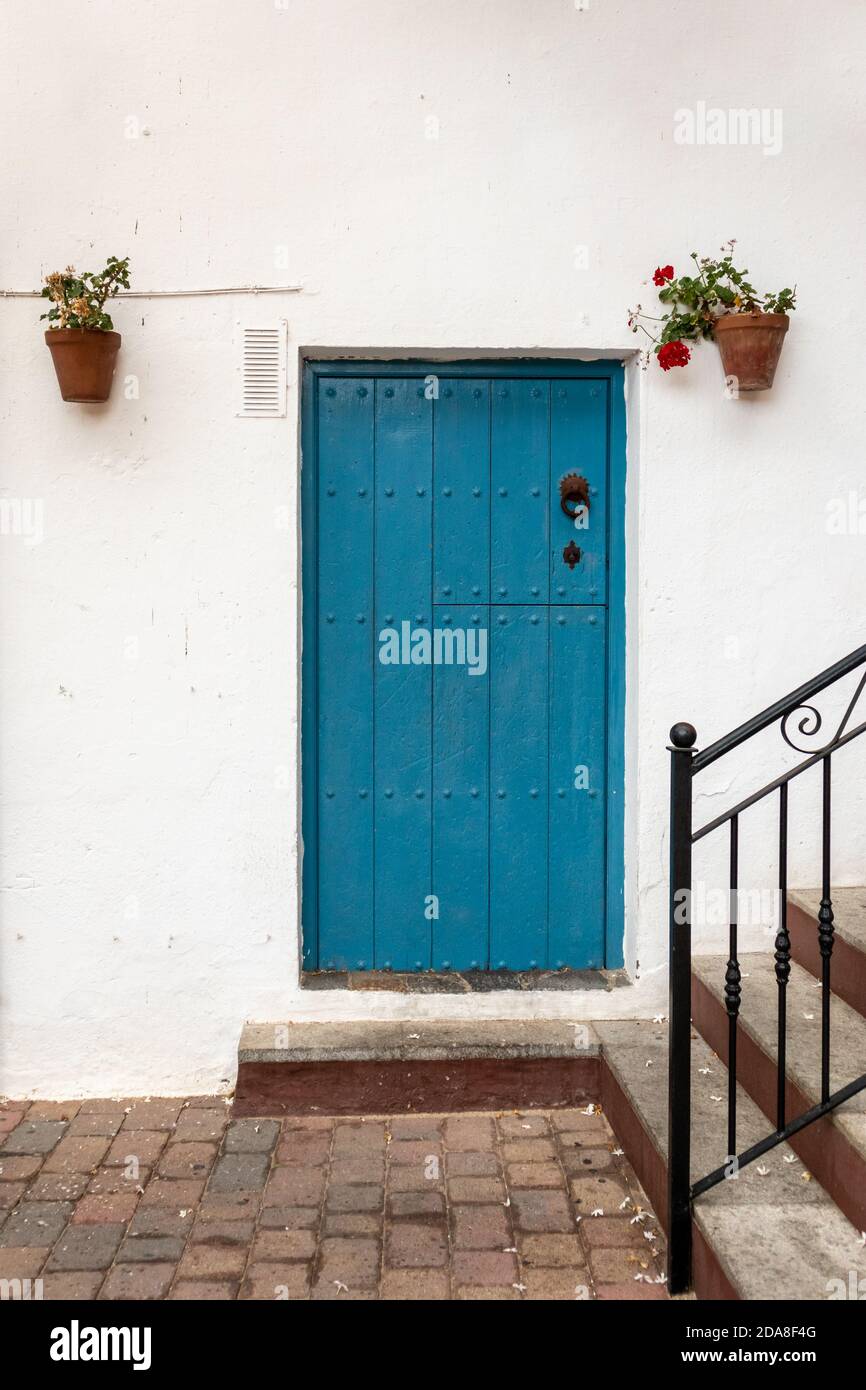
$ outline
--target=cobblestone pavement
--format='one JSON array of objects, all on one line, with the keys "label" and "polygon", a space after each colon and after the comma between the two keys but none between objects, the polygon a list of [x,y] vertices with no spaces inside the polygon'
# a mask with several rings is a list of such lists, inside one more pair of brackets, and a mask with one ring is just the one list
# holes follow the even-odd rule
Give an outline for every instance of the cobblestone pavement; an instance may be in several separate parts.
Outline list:
[{"label": "cobblestone pavement", "polygon": [[352,1118],[231,1119],[230,1106],[218,1096],[181,1100],[162,1099],[0,1104],[0,1280],[41,1280],[45,1299],[518,1299],[667,1298],[661,1277],[663,1243],[655,1216],[601,1113],[571,1110]]}]

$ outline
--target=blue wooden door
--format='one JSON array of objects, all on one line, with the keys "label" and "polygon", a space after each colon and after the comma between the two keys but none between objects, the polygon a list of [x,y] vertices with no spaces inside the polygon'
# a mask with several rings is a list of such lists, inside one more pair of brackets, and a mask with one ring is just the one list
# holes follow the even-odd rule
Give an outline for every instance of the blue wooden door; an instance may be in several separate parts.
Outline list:
[{"label": "blue wooden door", "polygon": [[[621,675],[618,571],[610,569],[622,529],[620,440],[616,423],[621,369],[615,366],[391,365],[319,364],[307,371],[304,411],[304,967],[325,970],[428,970],[593,968],[620,963],[621,907]],[[574,472],[587,479],[590,503],[573,522],[560,507],[560,478]],[[581,558],[569,565],[562,553],[573,540]]]}]

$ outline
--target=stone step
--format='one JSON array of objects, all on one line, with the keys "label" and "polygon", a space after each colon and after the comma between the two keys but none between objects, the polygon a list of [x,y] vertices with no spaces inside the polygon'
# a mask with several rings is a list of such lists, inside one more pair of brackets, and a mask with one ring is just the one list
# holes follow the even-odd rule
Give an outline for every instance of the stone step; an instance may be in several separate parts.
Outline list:
[{"label": "stone step", "polygon": [[[792,1137],[791,1146],[859,1230],[866,1230],[866,1090]],[[777,1082],[777,988],[773,956],[767,952],[741,955],[742,993],[738,1031],[737,1074],[741,1084],[775,1127]],[[786,1119],[793,1119],[821,1100],[821,987],[812,974],[793,964],[787,994]],[[692,1017],[696,1028],[725,1062],[727,1058],[728,1020],[724,1002],[725,956],[700,956],[693,959]],[[831,1092],[866,1074],[866,1019],[834,994],[831,999]]]},{"label": "stone step", "polygon": [[[852,1296],[850,1290],[866,1287],[866,1253],[859,1234],[818,1181],[804,1179],[804,1167],[787,1145],[779,1145],[760,1160],[746,1166],[735,1180],[724,1181],[695,1200],[693,1212],[693,1279],[695,1292],[700,1299],[822,1300]],[[667,1024],[640,1022],[595,1023],[602,1049],[602,1106],[665,1228],[667,1224]],[[725,1162],[727,1069],[697,1034],[692,1041],[692,1181],[696,1181]],[[768,1134],[767,1120],[740,1086],[738,1090],[739,1138],[743,1149]]]},{"label": "stone step", "polygon": [[598,1098],[599,1043],[591,1025],[563,1020],[383,1021],[367,1019],[350,1021],[245,1024],[240,1041],[234,1111],[236,1115],[431,1113],[444,1111],[573,1106]]},{"label": "stone step", "polygon": [[[831,985],[836,994],[866,1018],[866,887],[833,889],[833,901],[835,941],[831,961]],[[817,922],[821,896],[819,888],[788,892],[788,922],[794,960],[820,979],[822,963],[818,947]]]}]

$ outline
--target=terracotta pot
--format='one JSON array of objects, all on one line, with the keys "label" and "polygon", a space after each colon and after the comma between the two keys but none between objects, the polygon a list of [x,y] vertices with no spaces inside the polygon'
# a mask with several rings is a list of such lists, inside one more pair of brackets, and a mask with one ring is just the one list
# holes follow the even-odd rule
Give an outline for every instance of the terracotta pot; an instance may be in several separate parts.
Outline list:
[{"label": "terracotta pot", "polygon": [[771,388],[789,323],[787,314],[756,313],[728,314],[717,319],[714,328],[714,337],[720,352],[725,378],[736,378],[735,386],[741,392],[762,390]]},{"label": "terracotta pot", "polygon": [[70,402],[106,402],[109,398],[117,357],[121,342],[121,335],[113,331],[73,329],[57,329],[45,331],[45,340],[50,349],[63,400]]}]

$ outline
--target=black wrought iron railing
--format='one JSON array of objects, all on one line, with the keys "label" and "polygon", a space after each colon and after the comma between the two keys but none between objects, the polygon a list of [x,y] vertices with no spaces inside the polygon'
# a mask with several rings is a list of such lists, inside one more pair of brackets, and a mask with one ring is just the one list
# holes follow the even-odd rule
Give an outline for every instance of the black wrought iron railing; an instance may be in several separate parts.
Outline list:
[{"label": "black wrought iron railing", "polygon": [[[865,668],[834,735],[816,749],[803,748],[795,739],[817,738],[823,730],[823,716],[812,701],[824,690],[866,664],[866,644],[700,752],[695,749],[697,731],[688,723],[677,723],[671,730],[670,884],[669,1223],[669,1289],[681,1293],[690,1283],[692,1202],[697,1197],[866,1088],[866,1074],[831,1094],[830,1087],[831,1015],[830,1011],[831,965],[834,940],[831,818],[832,756],[866,730],[866,721],[849,727],[866,684]],[[742,979],[738,955],[738,881],[741,814],[774,793],[778,793],[778,861],[779,917],[775,946],[775,973],[778,989],[778,1076],[775,1130],[741,1153],[737,1153],[737,1045]],[[691,1178],[691,1006],[692,853],[694,844],[726,825],[729,830],[729,938],[724,997],[728,1021],[727,1155],[718,1167],[695,1182]],[[788,790],[793,779],[820,763],[823,777],[821,824],[822,889],[818,920],[818,941],[822,966],[821,1061],[821,1101],[793,1119],[786,1114],[787,987],[790,974],[791,944],[787,926]],[[693,783],[697,774],[777,721],[787,746],[808,756],[795,766],[696,830],[693,825]]]}]

